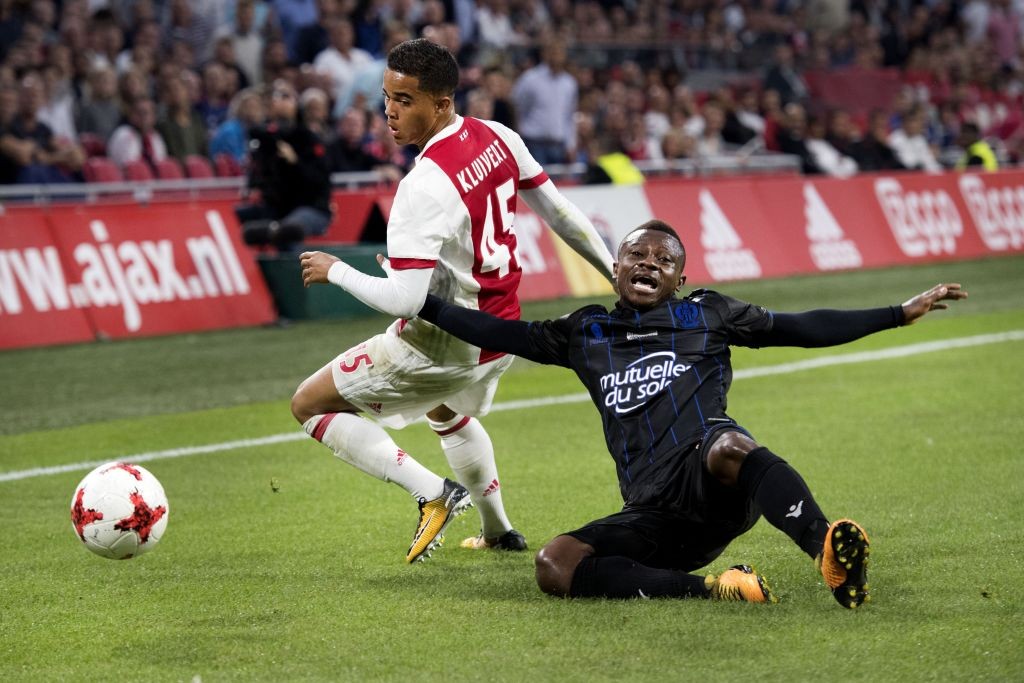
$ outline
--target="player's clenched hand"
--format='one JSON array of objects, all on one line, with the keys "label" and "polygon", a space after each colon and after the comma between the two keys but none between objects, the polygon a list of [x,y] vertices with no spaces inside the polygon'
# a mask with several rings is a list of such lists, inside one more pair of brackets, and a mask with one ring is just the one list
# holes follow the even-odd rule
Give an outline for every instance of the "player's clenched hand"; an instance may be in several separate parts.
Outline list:
[{"label": "player's clenched hand", "polygon": [[910,299],[902,304],[905,319],[904,324],[910,325],[930,311],[947,309],[948,305],[940,302],[947,300],[957,300],[966,298],[968,293],[962,290],[960,283],[937,284],[938,285]]},{"label": "player's clenched hand", "polygon": [[307,287],[313,283],[329,283],[327,275],[331,266],[340,259],[334,256],[318,251],[304,252],[299,256],[303,283]]}]

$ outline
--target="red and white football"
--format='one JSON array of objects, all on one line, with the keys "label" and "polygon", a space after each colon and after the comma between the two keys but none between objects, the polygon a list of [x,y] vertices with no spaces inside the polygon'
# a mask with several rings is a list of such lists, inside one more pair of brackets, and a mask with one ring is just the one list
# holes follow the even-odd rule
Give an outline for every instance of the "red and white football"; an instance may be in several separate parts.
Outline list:
[{"label": "red and white football", "polygon": [[120,462],[111,462],[96,468],[87,475],[76,488],[71,504],[71,518],[74,531],[87,548],[100,556],[111,559],[128,559],[142,554],[152,549],[163,535],[168,521],[169,506],[164,490],[160,483],[149,471],[138,465]]}]

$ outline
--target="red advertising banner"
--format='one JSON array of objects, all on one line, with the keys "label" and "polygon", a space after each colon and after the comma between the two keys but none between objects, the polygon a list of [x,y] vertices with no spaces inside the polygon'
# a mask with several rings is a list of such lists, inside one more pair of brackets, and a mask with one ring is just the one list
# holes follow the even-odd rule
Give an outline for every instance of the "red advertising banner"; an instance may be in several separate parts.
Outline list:
[{"label": "red advertising banner", "polygon": [[[0,279],[4,307],[0,325],[0,348],[100,338],[119,338],[262,324],[276,317],[267,289],[249,250],[242,243],[229,203],[208,204],[185,202],[149,206],[121,205],[58,207],[43,213],[10,213],[5,217],[2,243],[19,289]],[[55,313],[88,321],[87,332],[58,340],[49,335],[27,335],[18,331],[42,314],[47,329],[64,325]],[[33,232],[32,247],[21,247],[21,260],[35,267],[28,275],[19,275],[16,237]],[[11,306],[23,292],[32,306]],[[43,255],[33,260],[34,249]]]},{"label": "red advertising banner", "polygon": [[[653,180],[642,186],[567,187],[564,193],[588,215],[612,248],[633,228],[657,216],[677,228],[688,250],[686,271],[691,284],[969,258],[1024,250],[1024,171],[1010,170],[991,173],[969,173],[864,175],[844,180],[787,176],[726,179]],[[81,341],[100,337],[127,337],[265,323],[275,317],[271,301],[251,251],[242,244],[231,201],[181,201],[150,205],[91,205],[45,208],[12,208],[0,213],[0,349]],[[516,226],[523,277],[520,293],[522,300],[604,293],[604,282],[595,281],[593,270],[559,241],[527,207],[519,207]],[[335,194],[335,206],[342,212],[326,236],[344,244],[358,241],[365,220],[375,206],[386,219],[394,197],[391,190]]]},{"label": "red advertising banner", "polygon": [[75,304],[68,291],[61,252],[53,237],[48,216],[37,209],[11,208],[0,215],[0,349],[88,341],[94,339],[94,333],[84,311]]}]

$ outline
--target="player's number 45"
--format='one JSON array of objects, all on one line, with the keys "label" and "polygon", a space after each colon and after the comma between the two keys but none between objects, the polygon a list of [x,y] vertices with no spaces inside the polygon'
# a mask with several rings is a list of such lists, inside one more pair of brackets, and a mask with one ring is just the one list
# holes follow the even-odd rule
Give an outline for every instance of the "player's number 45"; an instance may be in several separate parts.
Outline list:
[{"label": "player's number 45", "polygon": [[[514,214],[509,211],[510,200],[515,193],[515,185],[513,180],[509,179],[497,187],[494,194],[497,201],[488,196],[486,215],[479,246],[481,258],[480,272],[485,273],[497,270],[499,278],[508,275],[510,268],[510,263],[512,256],[508,244],[498,241],[499,221],[501,234],[514,234],[513,222]],[[497,205],[498,221],[495,221],[493,207]]]}]

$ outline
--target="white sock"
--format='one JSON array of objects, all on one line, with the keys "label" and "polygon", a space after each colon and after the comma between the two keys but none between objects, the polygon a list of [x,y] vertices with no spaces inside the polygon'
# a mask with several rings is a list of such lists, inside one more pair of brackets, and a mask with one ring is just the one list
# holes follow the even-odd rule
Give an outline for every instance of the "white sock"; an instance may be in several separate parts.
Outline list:
[{"label": "white sock", "polygon": [[479,421],[467,416],[458,415],[445,422],[429,421],[430,426],[438,435],[448,462],[460,483],[467,488],[481,518],[482,531],[485,538],[496,538],[511,530],[512,526],[504,510],[492,443],[488,434]]},{"label": "white sock", "polygon": [[439,496],[443,490],[444,480],[423,466],[402,450],[380,426],[353,413],[328,413],[310,418],[303,426],[308,434],[330,448],[339,459],[376,478],[386,482],[394,482],[410,493],[415,499],[424,498],[430,500]]}]

